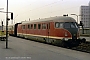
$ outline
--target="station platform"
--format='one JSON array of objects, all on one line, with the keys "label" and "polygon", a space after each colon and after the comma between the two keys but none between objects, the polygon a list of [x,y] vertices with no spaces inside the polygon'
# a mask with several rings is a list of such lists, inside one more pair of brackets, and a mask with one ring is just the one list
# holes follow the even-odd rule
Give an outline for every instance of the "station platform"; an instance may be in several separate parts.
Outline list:
[{"label": "station platform", "polygon": [[8,40],[8,49],[6,49],[6,41],[0,41],[0,60],[90,60],[90,54],[88,53],[81,52],[73,50],[63,48],[55,46],[50,45],[37,42],[24,39],[13,37],[10,36]]}]

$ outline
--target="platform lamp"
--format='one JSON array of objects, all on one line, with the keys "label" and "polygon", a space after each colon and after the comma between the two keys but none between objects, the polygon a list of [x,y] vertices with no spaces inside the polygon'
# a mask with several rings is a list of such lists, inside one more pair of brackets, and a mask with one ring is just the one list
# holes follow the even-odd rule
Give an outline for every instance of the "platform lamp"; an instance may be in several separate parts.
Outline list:
[{"label": "platform lamp", "polygon": [[76,14],[72,14],[70,15],[75,15],[77,18],[77,24],[78,22],[78,16],[80,16]]}]

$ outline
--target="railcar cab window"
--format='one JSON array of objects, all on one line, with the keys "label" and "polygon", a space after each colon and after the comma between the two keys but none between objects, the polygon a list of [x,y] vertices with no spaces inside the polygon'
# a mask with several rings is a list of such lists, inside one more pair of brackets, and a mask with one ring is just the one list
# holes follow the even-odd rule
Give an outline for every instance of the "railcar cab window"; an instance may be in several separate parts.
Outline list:
[{"label": "railcar cab window", "polygon": [[78,28],[77,24],[74,22],[65,22],[64,24],[64,28]]},{"label": "railcar cab window", "polygon": [[63,28],[63,22],[55,22],[55,27],[58,28]]},{"label": "railcar cab window", "polygon": [[38,24],[38,29],[41,29],[41,24]]}]

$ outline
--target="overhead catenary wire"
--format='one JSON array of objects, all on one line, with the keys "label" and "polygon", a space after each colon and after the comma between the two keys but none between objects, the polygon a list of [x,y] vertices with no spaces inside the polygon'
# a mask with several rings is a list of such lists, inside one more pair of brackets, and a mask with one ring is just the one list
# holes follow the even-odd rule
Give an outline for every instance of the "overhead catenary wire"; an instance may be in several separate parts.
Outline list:
[{"label": "overhead catenary wire", "polygon": [[49,4],[43,5],[45,6],[38,7],[34,9],[27,11],[26,11],[20,14],[23,14],[30,11],[38,10],[42,8],[46,7],[59,2],[58,0],[57,2],[54,2]]},{"label": "overhead catenary wire", "polygon": [[[52,6],[53,4],[58,3],[58,1],[57,2],[53,2],[54,3],[47,4],[43,6],[34,9],[35,9],[29,10],[30,12],[32,12],[36,10],[36,11],[42,8],[49,7],[49,6]],[[50,11],[50,12],[42,13],[42,14],[50,14],[50,13],[55,13],[59,11],[64,11],[74,7],[66,8],[65,9],[62,9],[62,10],[60,9],[60,10],[56,10],[56,11]],[[26,11],[20,14],[18,14],[18,16],[22,16],[25,15],[28,11]],[[31,16],[27,18],[31,18],[32,16],[36,16],[40,14],[35,14],[35,15],[31,14]],[[66,1],[63,4],[69,1]],[[39,19],[40,17],[38,17]],[[40,13],[41,14],[41,13]]]},{"label": "overhead catenary wire", "polygon": [[[42,8],[44,8],[54,4],[59,3],[59,1],[61,1],[61,0],[55,2],[53,2],[49,4],[46,4],[46,5],[28,11],[26,11],[20,14],[20,15],[24,15],[26,13],[30,12],[30,11],[35,11],[36,10],[36,11]],[[69,1],[65,1],[63,4]],[[62,0],[63,1],[63,0]]]},{"label": "overhead catenary wire", "polygon": [[[44,14],[56,13],[57,12],[62,11],[71,10],[69,9],[77,7],[76,5],[75,7],[65,8],[66,9],[61,9],[54,11],[43,13]],[[31,16],[37,16],[35,15],[37,14],[33,15]],[[39,15],[38,13],[37,15]],[[39,18],[40,18],[40,17],[39,16]]]}]

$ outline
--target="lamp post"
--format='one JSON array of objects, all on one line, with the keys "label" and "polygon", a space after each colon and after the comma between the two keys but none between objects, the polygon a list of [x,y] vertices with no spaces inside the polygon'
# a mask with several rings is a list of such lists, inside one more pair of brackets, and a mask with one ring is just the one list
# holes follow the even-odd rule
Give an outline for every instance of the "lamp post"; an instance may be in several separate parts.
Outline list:
[{"label": "lamp post", "polygon": [[10,20],[8,17],[8,13],[11,13],[11,18],[13,21],[13,12],[8,12],[8,0],[7,1],[7,7],[6,11],[7,12],[1,11],[0,12],[5,13],[6,13],[6,49],[8,49],[8,20]]},{"label": "lamp post", "polygon": [[15,23],[16,16],[17,18],[18,16],[17,14],[13,20],[12,23],[12,25],[14,20],[14,25]]},{"label": "lamp post", "polygon": [[78,22],[78,16],[84,16],[82,15],[72,14],[70,15],[75,15],[77,18],[77,24]]},{"label": "lamp post", "polygon": [[[80,26],[82,26],[82,34],[84,34],[84,29],[82,21],[80,21]],[[70,15],[74,15],[77,16],[77,24],[78,22],[78,16],[84,16],[82,15],[72,14]]]},{"label": "lamp post", "polygon": [[6,50],[8,47],[8,0],[7,1],[7,7],[6,18]]},{"label": "lamp post", "polygon": [[76,14],[72,14],[70,15],[75,15],[77,18],[77,24],[78,22],[78,16],[81,16]]}]

